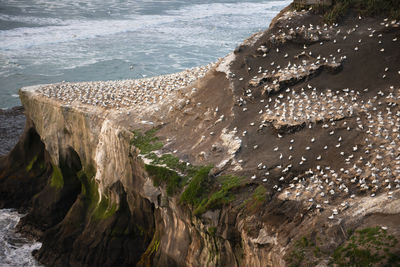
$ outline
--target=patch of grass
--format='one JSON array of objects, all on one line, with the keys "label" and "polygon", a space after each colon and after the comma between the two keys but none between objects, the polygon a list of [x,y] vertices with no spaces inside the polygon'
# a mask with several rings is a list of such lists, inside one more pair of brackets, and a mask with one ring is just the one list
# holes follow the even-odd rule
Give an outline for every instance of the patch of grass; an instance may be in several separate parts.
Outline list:
[{"label": "patch of grass", "polygon": [[140,131],[134,131],[134,136],[130,143],[140,150],[140,154],[146,158],[151,160],[151,164],[146,164],[145,169],[152,179],[155,186],[160,186],[162,183],[167,185],[166,191],[169,196],[174,195],[182,187],[184,182],[182,182],[188,178],[178,174],[178,171],[184,175],[191,175],[195,172],[195,168],[187,166],[186,162],[182,162],[176,157],[171,154],[165,154],[161,156],[156,155],[153,151],[161,149],[163,145],[155,135],[157,130],[156,127],[143,133]]},{"label": "patch of grass", "polygon": [[339,266],[372,266],[376,264],[383,266],[398,266],[400,263],[400,258],[391,252],[391,249],[399,242],[392,236],[387,234],[387,231],[382,229],[381,227],[373,227],[356,231],[345,244],[337,248],[333,254],[331,264],[335,264]]},{"label": "patch of grass", "polygon": [[163,145],[155,135],[158,129],[154,128],[143,133],[140,131],[134,131],[134,137],[130,143],[140,150],[140,154],[152,162],[145,165],[145,169],[153,181],[154,186],[159,186],[165,183],[167,194],[170,196],[179,192],[181,188],[187,185],[180,197],[181,203],[189,205],[194,209],[194,214],[199,215],[210,209],[218,208],[234,199],[233,195],[230,191],[240,183],[241,179],[233,176],[226,176],[219,178],[222,185],[221,190],[214,192],[209,197],[208,189],[212,187],[212,183],[209,179],[208,175],[213,166],[192,166],[183,161],[171,154],[166,154],[159,156],[152,151],[161,149]]},{"label": "patch of grass", "polygon": [[400,2],[397,0],[362,0],[364,1],[358,0],[354,0],[358,5],[360,10],[364,11],[364,14],[369,15],[377,15],[382,14],[388,16],[389,16],[395,19],[399,19],[400,17]]},{"label": "patch of grass", "polygon": [[56,188],[59,189],[63,188],[64,184],[64,181],[62,173],[60,168],[57,166],[53,164],[52,166],[53,170],[51,178],[50,183],[51,186]]},{"label": "patch of grass", "polygon": [[[134,131],[134,136],[130,143],[140,150],[140,154],[151,161],[151,164],[146,164],[145,169],[152,179],[155,186],[159,186],[166,183],[167,194],[171,196],[177,193],[179,189],[183,187],[186,181],[192,179],[190,183],[181,198],[182,202],[193,205],[198,204],[196,199],[201,197],[203,193],[199,192],[203,190],[205,185],[202,180],[208,178],[208,173],[211,167],[195,167],[187,164],[179,160],[180,159],[171,154],[166,154],[159,156],[152,151],[161,149],[163,145],[155,135],[157,130],[156,127],[143,133],[140,131]],[[197,190],[195,188],[195,182],[204,186],[201,189]]]},{"label": "patch of grass", "polygon": [[266,201],[266,188],[264,186],[260,185],[255,189],[255,190],[252,197],[253,197],[254,200],[258,202],[262,202]]},{"label": "patch of grass", "polygon": [[344,1],[338,1],[334,4],[332,8],[324,14],[324,18],[325,22],[331,24],[336,22],[337,20],[345,15],[349,9],[351,1],[347,0],[342,0]]},{"label": "patch of grass", "polygon": [[316,264],[313,262],[309,262],[312,260],[306,257],[307,253],[312,252],[315,258],[317,258],[321,256],[321,252],[319,247],[313,242],[308,239],[307,237],[303,236],[303,237],[296,241],[294,247],[294,248],[290,253],[288,257],[288,262],[290,267],[307,266],[313,266]]},{"label": "patch of grass", "polygon": [[207,195],[207,190],[209,181],[208,178],[208,174],[212,167],[210,166],[206,166],[204,167],[200,167],[196,173],[195,173],[190,182],[185,190],[181,195],[181,199],[180,197],[181,202],[194,206],[198,206],[203,200]]},{"label": "patch of grass", "polygon": [[153,153],[152,153],[147,156],[148,159],[152,159],[153,160],[152,164],[162,165],[166,165],[168,168],[179,171],[183,173],[187,172],[190,168],[185,162],[182,162],[176,157],[171,154],[165,154],[160,157],[159,157]]},{"label": "patch of grass", "polygon": [[400,19],[400,1],[396,0],[335,0],[331,8],[325,12],[324,17],[325,22],[330,23],[334,23],[344,16],[350,8],[354,9],[355,11],[364,16],[369,16],[380,15],[392,18],[393,19]]},{"label": "patch of grass", "polygon": [[243,179],[237,176],[227,175],[229,176],[223,176],[219,178],[222,186],[220,190],[212,193],[210,197],[203,199],[194,211],[194,215],[200,215],[209,210],[210,210],[222,207],[225,204],[227,204],[234,200],[234,196],[231,192],[231,190],[238,187],[242,185]]},{"label": "patch of grass", "polygon": [[164,146],[163,145],[155,135],[157,130],[158,129],[154,128],[143,133],[140,131],[133,131],[134,135],[133,139],[131,140],[131,144],[138,148],[140,150],[140,154],[148,154],[153,151],[160,149]]},{"label": "patch of grass", "polygon": [[243,183],[243,178],[238,176],[230,175],[225,175],[220,177],[217,179],[221,182],[222,188],[221,190],[228,191],[232,189],[236,188],[242,185]]},{"label": "patch of grass", "polygon": [[302,238],[296,241],[295,244],[294,248],[289,255],[289,261],[288,259],[289,265],[290,267],[294,267],[301,266],[299,265],[303,262],[305,255],[305,251],[309,246],[310,244],[307,238],[306,237],[302,237]]},{"label": "patch of grass", "polygon": [[267,191],[265,187],[261,185],[259,185],[254,191],[250,199],[247,200],[244,204],[244,205],[248,211],[252,212],[256,212],[263,204],[267,199],[266,193]]},{"label": "patch of grass", "polygon": [[167,194],[171,196],[172,195],[176,193],[181,186],[182,178],[182,177],[177,174],[178,173],[167,168],[153,165],[146,164],[145,169],[147,172],[151,177],[153,181],[154,186],[158,186],[162,184],[162,183],[166,183],[167,185]]}]

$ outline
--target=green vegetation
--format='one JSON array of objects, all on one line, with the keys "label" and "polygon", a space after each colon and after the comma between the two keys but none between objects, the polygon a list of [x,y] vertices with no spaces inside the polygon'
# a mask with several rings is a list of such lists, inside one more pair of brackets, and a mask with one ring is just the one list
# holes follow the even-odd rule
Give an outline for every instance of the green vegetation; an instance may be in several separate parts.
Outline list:
[{"label": "green vegetation", "polygon": [[53,170],[51,178],[50,183],[51,186],[56,188],[59,189],[63,188],[64,184],[64,181],[62,173],[60,168],[57,166],[53,164],[52,166]]},{"label": "green vegetation", "polygon": [[155,186],[159,186],[164,182],[167,186],[167,195],[173,195],[183,186],[185,178],[179,175],[177,171],[184,173],[193,173],[195,168],[187,166],[184,162],[182,162],[176,157],[170,154],[165,154],[159,157],[153,151],[161,149],[163,145],[155,135],[157,129],[152,129],[143,133],[140,131],[134,131],[134,136],[131,142],[131,144],[140,149],[140,154],[151,160],[151,164],[146,164],[145,169],[152,179]]},{"label": "green vegetation", "polygon": [[151,165],[145,164],[145,168],[148,174],[152,177],[154,186],[158,186],[163,182],[167,184],[167,193],[168,195],[172,195],[176,193],[181,186],[182,178],[182,177],[178,175],[175,171],[170,170],[164,167],[154,166],[156,165]]},{"label": "green vegetation", "polygon": [[153,164],[161,165],[165,165],[169,168],[173,170],[176,170],[182,173],[184,173],[189,171],[194,167],[187,166],[186,162],[182,162],[176,157],[171,154],[165,154],[160,157],[158,157],[155,153],[151,153],[147,155],[146,154],[146,158],[151,159]]},{"label": "green vegetation", "polygon": [[159,245],[160,245],[160,241],[159,240],[155,240],[155,241],[151,249],[151,252],[150,253],[152,254],[158,251]]},{"label": "green vegetation", "polygon": [[152,239],[149,245],[146,250],[142,255],[137,265],[140,266],[144,266],[148,267],[152,266],[152,259],[154,254],[158,251],[160,244],[160,240],[157,231],[155,231]]},{"label": "green vegetation", "polygon": [[302,237],[302,238],[296,241],[295,243],[294,250],[290,253],[288,262],[290,267],[295,267],[300,266],[300,265],[304,259],[305,255],[305,250],[309,247],[310,243],[306,237]]},{"label": "green vegetation", "polygon": [[254,191],[250,199],[246,200],[243,204],[249,212],[256,212],[263,204],[267,199],[266,193],[267,191],[265,187],[261,185],[259,185]]},{"label": "green vegetation", "polygon": [[118,207],[116,203],[112,203],[111,199],[105,195],[100,196],[97,185],[94,178],[96,173],[95,169],[92,165],[87,166],[76,173],[72,170],[65,167],[65,166],[60,168],[56,165],[52,165],[53,170],[52,175],[50,181],[50,185],[55,188],[59,190],[63,188],[65,183],[64,176],[69,177],[72,175],[76,175],[80,181],[82,185],[81,189],[81,193],[93,218],[98,219],[103,219],[107,218],[112,215],[117,211]]},{"label": "green vegetation", "polygon": [[[395,247],[398,241],[391,235],[388,235],[386,230],[384,230],[380,227],[373,227],[355,231],[347,231],[353,235],[347,241],[336,249],[330,258],[329,266],[357,267],[380,266],[400,266],[400,255],[393,252],[397,249]],[[321,243],[318,237],[314,239],[303,236],[303,237],[296,241],[292,250],[287,257],[287,261],[290,267],[305,266],[315,266],[318,261],[318,259],[325,258],[330,255],[330,253],[321,251],[315,242]],[[317,240],[314,242],[310,241],[312,240]]]},{"label": "green vegetation", "polygon": [[217,229],[217,227],[208,227],[208,233],[213,237],[215,237]]},{"label": "green vegetation", "polygon": [[100,203],[97,206],[93,212],[93,217],[96,219],[105,219],[111,216],[117,211],[118,207],[116,203],[112,203],[112,201],[108,198],[106,196],[102,196]]},{"label": "green vegetation", "polygon": [[330,23],[330,24],[334,23],[340,18],[344,16],[347,12],[350,6],[350,1],[339,1],[335,3],[331,9],[324,14],[324,18],[325,22]]},{"label": "green vegetation", "polygon": [[[400,19],[400,1],[396,0],[333,0],[332,6],[321,5],[317,5],[313,6],[313,10],[319,14],[323,14],[325,22],[331,24],[336,22],[346,15],[349,10],[352,9],[359,14],[363,16],[370,16],[379,15],[387,17],[394,19]],[[303,4],[293,3],[293,9],[300,10],[308,7]]]},{"label": "green vegetation", "polygon": [[77,174],[79,180],[81,181],[82,185],[81,194],[87,198],[87,199],[91,199],[91,200],[96,198],[97,191],[97,187],[94,180],[95,175],[95,171],[94,167],[90,166],[81,169]]},{"label": "green vegetation", "polygon": [[105,195],[100,196],[97,185],[95,179],[96,170],[93,166],[89,165],[78,172],[78,177],[82,184],[81,194],[84,196],[85,201],[88,206],[88,211],[91,212],[92,217],[97,220],[105,219],[113,215],[118,209],[117,203],[112,203],[111,199]]},{"label": "green vegetation", "polygon": [[208,166],[204,167],[200,167],[198,171],[196,173],[192,178],[190,182],[187,186],[185,191],[182,193],[181,197],[181,201],[184,203],[189,204],[196,207],[197,206],[202,202],[205,197],[207,197],[207,190],[209,181],[208,180],[208,174],[212,167],[211,166]]},{"label": "green vegetation", "polygon": [[325,12],[324,16],[324,20],[329,23],[333,23],[345,15],[350,8],[353,8],[355,11],[364,16],[383,15],[395,19],[400,19],[400,1],[396,0],[333,0],[334,4],[330,9]]},{"label": "green vegetation", "polygon": [[255,189],[255,190],[253,194],[253,200],[255,200],[257,202],[264,202],[266,199],[266,188],[264,186],[260,185]]},{"label": "green vegetation", "polygon": [[221,184],[221,189],[209,194],[209,190],[214,184],[214,180],[209,180],[209,173],[213,166],[193,166],[181,161],[176,157],[171,154],[166,154],[159,156],[152,151],[161,149],[163,145],[155,135],[157,129],[152,129],[143,133],[139,131],[134,131],[134,137],[131,144],[140,149],[140,154],[152,162],[145,165],[145,169],[152,179],[155,186],[166,185],[166,191],[169,196],[176,194],[186,186],[185,190],[181,194],[180,199],[181,203],[187,204],[194,208],[194,215],[200,215],[209,210],[219,208],[223,205],[232,201],[234,197],[231,191],[242,184],[242,179],[235,176],[224,176],[217,179]]},{"label": "green vegetation", "polygon": [[382,266],[400,266],[400,256],[391,252],[391,251],[398,242],[392,235],[388,235],[386,230],[384,230],[380,227],[374,227],[372,228],[366,228],[355,232],[346,243],[336,249],[333,255],[333,260],[330,262],[339,266],[372,266],[376,264]]},{"label": "green vegetation", "polygon": [[312,252],[315,258],[319,258],[321,255],[320,249],[315,243],[310,241],[307,237],[303,236],[303,237],[296,241],[294,247],[294,248],[289,255],[288,260],[289,265],[290,267],[294,267],[301,266],[301,264],[307,262],[306,266],[313,266],[316,264],[313,262],[309,262],[313,259],[307,258],[305,261],[305,257],[308,252]]},{"label": "green vegetation", "polygon": [[163,145],[155,135],[157,129],[155,128],[145,132],[144,135],[142,132],[138,131],[134,131],[134,136],[131,142],[132,145],[139,149],[141,154],[147,154],[151,152],[162,148],[164,146]]},{"label": "green vegetation", "polygon": [[37,160],[38,159],[38,155],[35,155],[26,167],[26,171],[28,172],[30,171]]},{"label": "green vegetation", "polygon": [[209,210],[210,210],[222,207],[225,204],[227,204],[234,200],[234,195],[230,192],[234,189],[241,186],[243,183],[243,179],[240,177],[228,175],[229,176],[223,176],[219,178],[222,185],[220,190],[215,192],[209,197],[203,199],[194,211],[194,215],[200,215]]}]

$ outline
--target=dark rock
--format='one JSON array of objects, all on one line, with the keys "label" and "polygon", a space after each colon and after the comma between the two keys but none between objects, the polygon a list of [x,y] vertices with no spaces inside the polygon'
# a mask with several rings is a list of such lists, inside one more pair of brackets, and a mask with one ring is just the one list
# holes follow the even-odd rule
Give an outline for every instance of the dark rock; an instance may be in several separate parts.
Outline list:
[{"label": "dark rock", "polygon": [[8,153],[14,147],[23,131],[25,123],[24,107],[19,106],[10,109],[4,110],[0,110],[0,156]]}]

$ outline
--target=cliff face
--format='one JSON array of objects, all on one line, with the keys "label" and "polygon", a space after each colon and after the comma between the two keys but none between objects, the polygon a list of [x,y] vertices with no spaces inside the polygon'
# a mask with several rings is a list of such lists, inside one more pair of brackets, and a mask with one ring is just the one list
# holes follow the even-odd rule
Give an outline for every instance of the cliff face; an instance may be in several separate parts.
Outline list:
[{"label": "cliff face", "polygon": [[[34,254],[44,264],[54,266],[109,266],[113,265],[162,266],[244,266],[327,265],[329,261],[339,264],[351,264],[351,253],[358,254],[346,245],[352,242],[367,256],[385,256],[375,263],[396,263],[399,244],[367,250],[368,241],[356,243],[366,235],[383,242],[398,239],[400,235],[399,146],[399,124],[400,52],[397,41],[400,36],[399,22],[373,18],[347,17],[342,25],[325,26],[320,16],[305,11],[297,12],[284,10],[267,31],[255,34],[224,59],[204,70],[138,82],[121,82],[121,86],[109,83],[61,84],[21,88],[20,97],[26,111],[27,122],[25,132],[12,152],[6,157],[0,158],[0,207],[28,208],[29,214],[21,220],[19,227],[21,231],[39,238],[44,246]],[[106,89],[107,95],[99,97]]]}]

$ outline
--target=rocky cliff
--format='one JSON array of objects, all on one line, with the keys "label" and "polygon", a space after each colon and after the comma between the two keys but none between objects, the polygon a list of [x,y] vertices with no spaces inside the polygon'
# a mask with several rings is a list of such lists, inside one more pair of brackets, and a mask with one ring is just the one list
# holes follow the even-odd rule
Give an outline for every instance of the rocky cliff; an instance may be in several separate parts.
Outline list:
[{"label": "rocky cliff", "polygon": [[269,266],[350,265],[356,262],[393,265],[399,262],[400,214],[400,146],[399,142],[400,112],[398,105],[400,97],[400,21],[376,17],[362,17],[353,10],[338,24],[326,25],[323,16],[308,10],[296,11],[288,7],[275,19],[268,30],[254,34],[233,52],[214,64],[176,74],[134,81],[67,83],[34,86],[21,89],[20,96],[27,118],[26,129],[17,146],[5,157],[0,158],[0,207],[14,207],[30,211],[19,223],[19,230],[41,240],[44,246],[34,254],[39,261],[50,266]]}]

